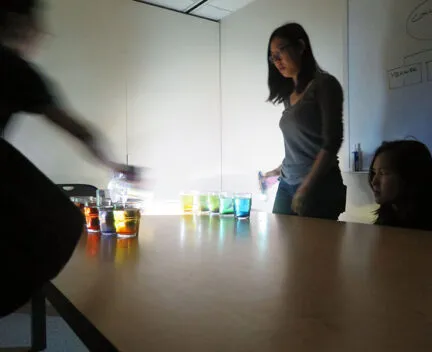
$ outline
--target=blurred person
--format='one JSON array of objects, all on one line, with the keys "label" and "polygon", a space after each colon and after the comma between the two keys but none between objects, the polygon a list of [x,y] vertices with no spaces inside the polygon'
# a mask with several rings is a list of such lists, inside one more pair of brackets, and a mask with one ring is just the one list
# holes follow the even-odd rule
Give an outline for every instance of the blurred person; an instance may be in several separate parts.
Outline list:
[{"label": "blurred person", "polygon": [[[0,214],[2,241],[0,247],[0,272],[2,279],[2,289],[0,295],[0,317],[11,313],[25,303],[48,281],[55,278],[70,258],[80,237],[84,227],[84,220],[81,213],[60,189],[18,151],[1,137],[0,139],[0,158],[2,169],[0,176],[0,189],[3,206]],[[55,93],[40,70],[28,61],[35,49],[41,37],[42,29],[38,14],[38,0],[0,0],[0,132],[3,137],[5,128],[15,114],[22,112],[36,114],[45,118],[82,142],[96,159],[114,171],[126,173],[131,178],[135,177],[128,166],[114,163],[104,150],[96,133],[66,111],[55,97]]]},{"label": "blurred person", "polygon": [[38,0],[1,0],[0,7],[0,131],[3,135],[6,126],[10,121],[14,114],[22,112],[37,114],[66,131],[83,143],[94,157],[108,167],[115,170],[124,170],[124,166],[111,161],[104,151],[99,140],[96,136],[96,132],[86,126],[61,106],[53,90],[40,70],[28,60],[35,51],[42,35],[42,30],[38,7]]}]

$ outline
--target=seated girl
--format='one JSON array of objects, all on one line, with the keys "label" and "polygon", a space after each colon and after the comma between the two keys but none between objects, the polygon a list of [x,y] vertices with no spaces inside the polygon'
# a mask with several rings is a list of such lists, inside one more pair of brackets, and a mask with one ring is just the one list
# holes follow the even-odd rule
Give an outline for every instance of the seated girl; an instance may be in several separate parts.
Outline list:
[{"label": "seated girl", "polygon": [[377,218],[375,224],[417,229],[432,230],[432,157],[430,152],[424,144],[417,141],[407,140],[384,142],[377,150],[373,158],[369,172],[369,183],[374,193],[375,199],[380,206],[377,212]]}]

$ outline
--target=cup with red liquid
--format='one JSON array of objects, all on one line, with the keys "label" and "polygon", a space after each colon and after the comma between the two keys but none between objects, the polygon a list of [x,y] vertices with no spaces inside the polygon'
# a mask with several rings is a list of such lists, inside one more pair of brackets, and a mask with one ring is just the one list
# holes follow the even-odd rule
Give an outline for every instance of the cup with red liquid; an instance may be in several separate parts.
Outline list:
[{"label": "cup with red liquid", "polygon": [[85,202],[84,208],[84,212],[86,223],[87,231],[90,232],[99,232],[100,230],[99,215],[96,198],[94,197],[89,197]]}]

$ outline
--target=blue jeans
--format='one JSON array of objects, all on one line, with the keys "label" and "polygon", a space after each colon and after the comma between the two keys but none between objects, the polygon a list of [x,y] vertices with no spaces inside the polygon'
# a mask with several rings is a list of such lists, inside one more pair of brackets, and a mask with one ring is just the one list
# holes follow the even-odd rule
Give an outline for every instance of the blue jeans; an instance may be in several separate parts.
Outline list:
[{"label": "blue jeans", "polygon": [[[337,169],[328,174],[310,190],[305,200],[304,207],[304,212],[303,216],[307,217],[337,220],[340,214],[345,211],[346,199],[346,187],[343,183],[340,171]],[[290,185],[281,179],[277,192],[273,209],[273,214],[298,215],[292,211],[291,206],[293,198],[300,185]]]}]

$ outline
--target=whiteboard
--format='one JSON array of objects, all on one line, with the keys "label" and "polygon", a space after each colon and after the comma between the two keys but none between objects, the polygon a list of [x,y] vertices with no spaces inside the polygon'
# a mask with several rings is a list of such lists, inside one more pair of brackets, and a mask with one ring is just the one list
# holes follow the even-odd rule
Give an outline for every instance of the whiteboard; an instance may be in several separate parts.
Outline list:
[{"label": "whiteboard", "polygon": [[382,141],[414,137],[432,147],[432,0],[348,0],[348,70],[349,113],[348,128],[350,148],[356,143],[360,143],[364,152],[364,167],[368,168],[373,153]]}]

